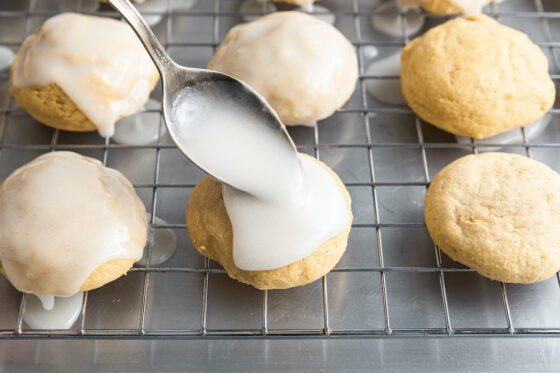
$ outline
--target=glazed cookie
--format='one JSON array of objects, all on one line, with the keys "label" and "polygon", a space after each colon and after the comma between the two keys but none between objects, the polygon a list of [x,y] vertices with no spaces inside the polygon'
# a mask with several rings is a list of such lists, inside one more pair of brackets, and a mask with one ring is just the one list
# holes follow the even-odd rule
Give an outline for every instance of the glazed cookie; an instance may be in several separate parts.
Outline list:
[{"label": "glazed cookie", "polygon": [[233,230],[223,200],[221,183],[207,176],[193,189],[186,212],[188,232],[195,247],[201,254],[221,264],[227,272],[229,276],[239,281],[253,286],[259,289],[284,289],[307,284],[319,279],[331,270],[340,259],[345,251],[352,220],[350,197],[344,185],[333,171],[320,161],[316,160],[336,181],[344,195],[350,216],[349,224],[344,231],[326,241],[309,256],[291,264],[273,270],[251,271],[245,271],[240,269],[235,265],[233,257]]},{"label": "glazed cookie", "polygon": [[121,117],[134,114],[139,111],[148,99],[149,95],[159,78],[158,73],[147,53],[134,33],[127,24],[109,18],[88,16],[71,13],[63,13],[47,20],[38,31],[26,38],[16,55],[12,64],[10,80],[11,93],[20,106],[41,123],[59,129],[73,131],[87,131],[98,130],[101,135],[107,137],[112,136],[115,122]]},{"label": "glazed cookie", "polygon": [[541,117],[552,107],[555,97],[555,87],[548,73],[548,60],[539,47],[531,42],[527,35],[498,23],[489,17],[480,14],[454,19],[432,29],[406,45],[402,52],[401,86],[404,97],[411,108],[425,121],[454,134],[476,138],[485,138],[515,128],[528,125]]},{"label": "glazed cookie", "polygon": [[14,171],[0,186],[0,253],[1,271],[19,291],[41,295],[67,296],[102,286],[126,273],[136,261],[141,258],[147,239],[147,221],[145,208],[129,181],[118,171],[104,167],[99,161],[70,152],[53,152],[41,156]]},{"label": "glazed cookie", "polygon": [[286,125],[311,124],[318,120],[328,117],[348,100],[354,90],[358,75],[357,58],[352,44],[333,26],[310,15],[298,11],[274,13],[235,27],[228,33],[224,41],[208,64],[208,68],[225,73],[246,82],[266,98]]},{"label": "glazed cookie", "polygon": [[448,165],[436,175],[429,188],[425,200],[425,217],[428,230],[435,243],[451,258],[494,280],[517,283],[530,283],[545,280],[560,270],[560,175],[544,164],[519,155],[500,153],[487,153],[463,157]]}]

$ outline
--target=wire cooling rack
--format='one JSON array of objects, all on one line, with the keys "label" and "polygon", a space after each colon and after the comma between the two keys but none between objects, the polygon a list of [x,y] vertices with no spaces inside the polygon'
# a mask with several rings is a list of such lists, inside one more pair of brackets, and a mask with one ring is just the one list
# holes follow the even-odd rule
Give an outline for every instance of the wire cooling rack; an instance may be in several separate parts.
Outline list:
[{"label": "wire cooling rack", "polygon": [[[352,196],[355,219],[346,254],[334,270],[319,281],[300,288],[278,291],[258,291],[228,278],[219,266],[197,254],[187,236],[183,212],[191,190],[204,175],[180,154],[165,133],[160,110],[149,110],[137,115],[160,122],[160,135],[156,144],[141,146],[120,145],[92,134],[74,134],[50,129],[35,122],[8,97],[8,71],[0,72],[0,177],[5,178],[11,171],[45,151],[70,150],[100,159],[104,164],[118,169],[130,178],[148,210],[170,222],[158,225],[152,216],[151,229],[172,229],[180,241],[174,258],[160,265],[151,264],[151,247],[147,247],[148,265],[131,268],[127,276],[84,295],[80,318],[70,330],[29,330],[22,319],[27,297],[15,291],[7,281],[0,280],[0,338],[275,338],[290,338],[480,336],[560,336],[560,277],[529,286],[493,282],[448,259],[430,240],[423,219],[423,197],[432,177],[446,164],[465,154],[496,149],[528,155],[560,170],[560,126],[558,105],[548,113],[551,122],[543,133],[530,140],[523,129],[518,144],[459,144],[453,137],[421,121],[407,107],[382,104],[366,93],[366,81],[374,79],[400,79],[396,76],[366,76],[366,67],[377,58],[397,52],[412,37],[407,34],[404,14],[375,12],[378,0],[329,1],[320,2],[336,14],[336,25],[354,44],[359,57],[360,78],[350,102],[315,128],[289,128],[300,151],[312,154],[329,165],[341,176]],[[188,66],[204,67],[226,32],[246,15],[258,16],[262,13],[241,14],[239,1],[200,0],[191,8],[183,9],[168,0],[164,9],[143,13],[161,19],[153,28],[173,58]],[[490,4],[485,11],[502,22],[527,32],[549,57],[551,74],[556,83],[560,78],[560,64],[556,48],[560,48],[560,4],[552,0],[510,0]],[[40,26],[45,19],[64,10],[115,17],[108,6],[89,1],[10,0],[0,4],[0,43],[16,51],[23,39]],[[404,37],[392,38],[375,31],[369,19],[375,15],[391,17],[398,15],[403,21]],[[426,14],[425,30],[444,21],[449,17]],[[159,88],[154,89],[153,98],[159,98]],[[372,57],[372,45],[380,56]]]}]

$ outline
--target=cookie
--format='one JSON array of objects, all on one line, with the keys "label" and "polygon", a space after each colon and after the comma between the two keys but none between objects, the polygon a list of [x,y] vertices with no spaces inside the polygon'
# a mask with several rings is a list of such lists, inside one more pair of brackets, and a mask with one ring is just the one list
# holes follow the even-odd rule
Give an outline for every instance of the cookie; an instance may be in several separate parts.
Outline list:
[{"label": "cookie", "polygon": [[233,233],[230,221],[222,198],[222,184],[208,176],[201,180],[193,190],[186,211],[188,233],[196,249],[203,255],[221,264],[231,278],[253,286],[258,289],[284,289],[307,284],[319,279],[330,271],[340,259],[345,252],[352,219],[351,208],[351,199],[344,185],[333,171],[317,159],[317,162],[335,178],[347,202],[350,218],[347,228],[342,232],[326,241],[315,251],[309,256],[296,262],[277,269],[258,271],[245,271],[236,267],[233,258]]},{"label": "cookie", "polygon": [[71,13],[63,13],[48,19],[37,31],[26,38],[15,56],[11,67],[10,82],[10,91],[17,103],[38,121],[50,127],[71,131],[87,131],[98,130],[102,136],[109,137],[114,133],[114,124],[121,117],[134,114],[142,109],[160,76],[149,56],[134,33],[127,24],[110,18],[89,16]]},{"label": "cookie", "polygon": [[265,97],[285,125],[311,124],[331,115],[349,99],[355,88],[358,75],[358,65],[355,51],[351,43],[333,26],[310,15],[300,12],[277,12],[237,26],[230,30],[225,39],[208,64],[209,69],[219,71],[244,81]]},{"label": "cookie", "polygon": [[560,175],[542,163],[520,155],[501,153],[486,153],[462,157],[448,165],[435,176],[427,192],[425,200],[425,217],[428,230],[435,243],[451,258],[475,270],[482,275],[494,280],[517,283],[530,283],[545,280],[560,271]]},{"label": "cookie", "polygon": [[455,19],[433,28],[420,37],[407,44],[402,53],[401,85],[403,94],[409,106],[424,120],[444,130],[454,134],[476,138],[485,138],[515,128],[528,125],[543,116],[553,105],[555,98],[555,87],[548,73],[548,60],[539,47],[531,42],[527,35],[503,25],[484,15],[479,14]]},{"label": "cookie", "polygon": [[102,286],[126,273],[142,256],[147,239],[147,220],[145,207],[130,183],[120,172],[103,166],[99,161],[70,152],[52,152],[43,155],[15,170],[0,185],[0,255],[1,271],[16,288],[23,292],[42,295],[69,296],[79,291],[89,290]]},{"label": "cookie", "polygon": [[[136,260],[134,259],[113,259],[96,268],[88,277],[84,282],[79,289],[79,291],[89,291],[103,286],[108,283],[113,281],[126,274],[133,265]],[[3,269],[0,262],[0,273],[9,280],[9,279]]]}]

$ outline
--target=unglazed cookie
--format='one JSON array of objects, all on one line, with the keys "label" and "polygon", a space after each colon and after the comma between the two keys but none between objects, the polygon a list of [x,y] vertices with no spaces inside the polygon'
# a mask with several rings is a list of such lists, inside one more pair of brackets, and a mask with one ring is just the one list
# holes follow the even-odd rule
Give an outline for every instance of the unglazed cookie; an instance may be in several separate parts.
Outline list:
[{"label": "unglazed cookie", "polygon": [[530,283],[545,280],[560,270],[560,180],[560,175],[544,164],[519,155],[500,153],[486,153],[466,156],[453,162],[440,171],[432,181],[425,199],[425,217],[428,230],[435,243],[451,258],[494,280],[518,283]]},{"label": "unglazed cookie", "polygon": [[299,12],[277,12],[260,18],[254,21],[236,26],[228,34],[209,63],[207,68],[225,73],[246,82],[264,96],[278,114],[281,120],[288,125],[309,124],[329,116],[346,102],[354,90],[358,74],[357,58],[352,44],[333,26],[310,15]]},{"label": "unglazed cookie", "polygon": [[223,201],[221,184],[207,175],[193,190],[186,211],[188,232],[195,247],[201,254],[221,264],[227,272],[229,276],[239,281],[253,286],[259,289],[284,289],[307,284],[319,279],[331,270],[341,258],[346,248],[352,219],[351,208],[351,199],[344,185],[333,171],[320,161],[316,160],[336,181],[344,195],[350,216],[350,220],[346,229],[339,234],[329,239],[309,256],[296,262],[277,269],[257,271],[245,271],[238,268],[235,264],[233,258],[233,230]]},{"label": "unglazed cookie", "polygon": [[63,13],[47,20],[38,31],[26,38],[16,55],[12,64],[10,80],[10,91],[20,106],[38,121],[51,127],[72,131],[91,131],[97,129],[102,136],[112,136],[115,122],[121,117],[134,114],[139,111],[148,99],[150,93],[159,78],[157,70],[137,37],[127,24],[109,18],[88,16],[71,13]]},{"label": "unglazed cookie", "polygon": [[0,186],[0,253],[1,271],[17,289],[23,292],[41,295],[68,296],[102,286],[126,273],[133,263],[141,258],[147,238],[147,221],[145,208],[129,181],[118,171],[104,167],[99,161],[70,152],[53,152],[41,156],[14,171]]},{"label": "unglazed cookie", "polygon": [[528,125],[541,117],[552,107],[555,97],[555,87],[548,73],[548,60],[539,47],[531,42],[527,35],[498,23],[489,17],[480,14],[452,20],[430,30],[406,45],[402,52],[401,84],[404,97],[411,108],[424,120],[444,130],[459,135],[477,138],[485,138],[514,128]]}]

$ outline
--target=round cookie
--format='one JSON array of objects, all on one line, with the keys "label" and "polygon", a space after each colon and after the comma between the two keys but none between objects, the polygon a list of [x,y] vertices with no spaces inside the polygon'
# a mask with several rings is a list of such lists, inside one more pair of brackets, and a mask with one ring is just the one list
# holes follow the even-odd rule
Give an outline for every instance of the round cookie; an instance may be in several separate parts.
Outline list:
[{"label": "round cookie", "polygon": [[517,283],[530,283],[545,280],[560,270],[560,175],[542,163],[519,155],[503,153],[486,153],[466,156],[453,162],[440,171],[432,181],[425,199],[425,213],[426,225],[433,240],[449,257],[475,270],[482,275],[494,280]]},{"label": "round cookie", "polygon": [[209,69],[219,71],[246,82],[266,98],[285,125],[310,124],[329,116],[349,99],[354,90],[358,76],[357,58],[352,44],[333,26],[310,15],[301,12],[291,11],[270,14],[250,22],[232,28],[208,64]]},{"label": "round cookie", "polygon": [[150,93],[159,79],[159,75],[147,53],[129,26],[114,19],[69,13],[64,13],[50,18],[34,33],[25,39],[13,60],[10,77],[10,92],[20,106],[39,122],[55,128],[71,131],[87,131],[98,130],[103,137],[113,136],[115,122],[122,117],[138,112],[147,101]]},{"label": "round cookie", "polygon": [[[136,259],[113,259],[96,268],[88,277],[84,282],[79,289],[79,291],[87,291],[95,289],[115,280],[120,277],[126,274],[133,265]],[[0,273],[6,277],[9,280],[7,276],[0,262]]]},{"label": "round cookie", "polygon": [[77,292],[97,288],[125,274],[142,255],[147,239],[147,219],[144,204],[138,197],[129,181],[118,171],[105,167],[97,160],[70,152],[52,152],[43,155],[15,170],[0,185],[0,271],[19,291],[41,295],[70,296]]},{"label": "round cookie", "polygon": [[466,13],[465,8],[470,9],[478,10],[493,0],[424,0],[419,3],[423,10],[431,13],[449,15],[454,15]]},{"label": "round cookie", "polygon": [[344,194],[348,207],[350,218],[347,228],[342,232],[326,241],[314,252],[310,256],[288,265],[277,269],[258,271],[245,271],[236,267],[233,258],[233,233],[230,221],[222,198],[222,184],[208,176],[201,180],[193,190],[186,211],[188,233],[196,249],[203,255],[221,264],[227,272],[230,277],[259,289],[284,289],[307,284],[319,279],[330,271],[338,262],[345,251],[352,220],[351,205],[351,199],[344,185],[335,173],[323,163],[316,160],[337,182]]},{"label": "round cookie", "polygon": [[555,97],[555,87],[548,73],[548,61],[543,52],[525,34],[500,24],[487,16],[479,14],[451,20],[430,30],[406,45],[402,52],[401,86],[403,94],[409,106],[425,121],[454,134],[476,138],[485,138],[515,128],[528,125],[541,117],[552,107]]}]

